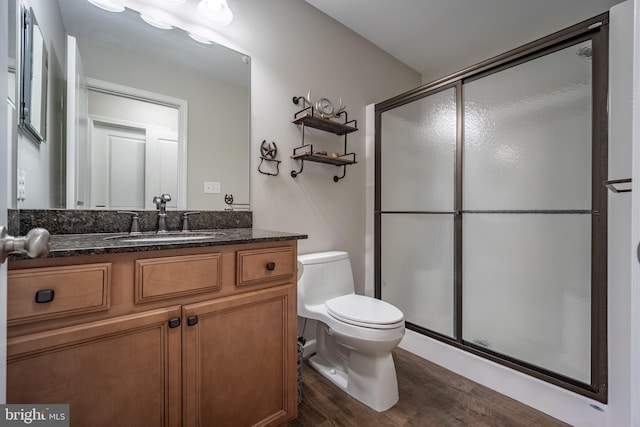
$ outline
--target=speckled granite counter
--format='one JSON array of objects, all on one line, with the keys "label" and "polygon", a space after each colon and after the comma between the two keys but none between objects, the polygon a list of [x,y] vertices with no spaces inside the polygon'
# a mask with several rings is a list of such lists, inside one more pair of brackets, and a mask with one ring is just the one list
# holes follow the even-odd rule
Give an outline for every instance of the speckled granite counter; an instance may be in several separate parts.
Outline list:
[{"label": "speckled granite counter", "polygon": [[[26,234],[33,227],[44,227],[53,235],[64,234],[105,233],[120,233],[129,231],[131,224],[131,215],[113,210],[90,210],[38,209],[22,209],[18,210],[9,210],[8,233],[15,236]],[[190,216],[189,220],[192,229],[219,229],[252,228],[252,211],[202,211],[198,214]],[[158,221],[158,211],[138,211],[141,231],[151,231],[156,229]],[[167,211],[167,225],[170,230],[182,230],[182,214],[186,211]]]},{"label": "speckled granite counter", "polygon": [[[157,211],[139,211],[141,228],[145,233],[132,239],[125,231],[129,229],[132,216],[119,214],[115,211],[81,210],[9,210],[9,233],[15,235],[26,235],[31,228],[44,227],[51,233],[49,257],[65,257],[81,255],[104,254],[214,246],[306,239],[307,235],[296,233],[252,229],[252,213],[248,211],[203,211],[198,215],[190,217],[191,229],[203,232],[211,232],[213,236],[193,240],[149,241],[151,240],[136,241],[135,238],[155,236],[153,230],[157,223]],[[169,230],[180,230],[182,211],[167,211],[167,222]],[[9,259],[26,259],[24,255],[10,255]]]},{"label": "speckled granite counter", "polygon": [[[150,242],[146,240],[142,241],[130,240],[128,234],[120,233],[75,234],[57,235],[51,235],[49,257],[65,257],[83,255],[149,251],[155,250],[188,248],[240,244],[306,239],[308,235],[246,228],[236,229],[216,229],[213,237],[194,240],[159,241]],[[26,257],[19,255],[11,255],[9,259],[25,259]]]}]

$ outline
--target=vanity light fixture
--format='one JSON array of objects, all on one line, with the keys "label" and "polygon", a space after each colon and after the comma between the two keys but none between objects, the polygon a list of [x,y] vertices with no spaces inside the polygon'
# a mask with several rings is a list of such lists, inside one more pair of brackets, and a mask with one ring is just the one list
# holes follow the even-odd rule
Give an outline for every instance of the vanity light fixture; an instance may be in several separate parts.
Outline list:
[{"label": "vanity light fixture", "polygon": [[164,29],[166,30],[175,28],[171,25],[165,22],[152,16],[141,13],[140,12],[140,16],[144,21],[150,25],[160,29]]},{"label": "vanity light fixture", "polygon": [[124,6],[112,0],[88,0],[91,4],[104,10],[112,12],[121,12],[125,10]]},{"label": "vanity light fixture", "polygon": [[233,14],[228,5],[226,0],[201,0],[197,7],[198,12],[204,15],[208,20],[217,25],[228,25],[233,19]]}]

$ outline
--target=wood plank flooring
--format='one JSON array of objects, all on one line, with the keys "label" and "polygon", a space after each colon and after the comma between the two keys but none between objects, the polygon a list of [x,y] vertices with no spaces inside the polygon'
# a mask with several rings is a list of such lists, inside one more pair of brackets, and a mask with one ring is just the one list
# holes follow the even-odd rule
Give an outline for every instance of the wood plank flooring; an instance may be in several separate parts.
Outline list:
[{"label": "wood plank flooring", "polygon": [[340,390],[305,363],[303,370],[303,399],[300,405],[298,419],[288,423],[288,427],[335,426],[371,427],[394,426],[533,426],[539,427],[568,426],[558,420],[494,391],[401,349],[397,348],[394,353],[399,386],[400,401],[392,408],[381,413],[367,407]]}]

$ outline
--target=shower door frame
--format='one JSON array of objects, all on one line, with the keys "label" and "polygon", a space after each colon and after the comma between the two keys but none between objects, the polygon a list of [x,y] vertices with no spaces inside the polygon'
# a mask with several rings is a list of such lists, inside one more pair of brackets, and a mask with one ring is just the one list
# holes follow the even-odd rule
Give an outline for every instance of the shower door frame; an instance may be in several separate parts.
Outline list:
[{"label": "shower door frame", "polygon": [[[608,179],[608,118],[607,107],[608,85],[608,32],[609,16],[607,12],[548,36],[382,102],[375,105],[374,269],[374,286],[376,298],[381,298],[382,215],[391,213],[454,214],[454,334],[453,338],[408,322],[407,328],[510,368],[601,402],[607,403],[608,393],[607,332],[607,191],[602,183]],[[592,69],[592,150],[591,293],[591,383],[586,384],[556,373],[487,349],[462,339],[462,241],[463,237],[462,218],[464,214],[462,201],[463,123],[462,84],[529,61],[586,40],[591,40],[594,53]],[[456,109],[456,147],[454,177],[454,212],[426,212],[382,211],[381,179],[382,151],[381,131],[382,113],[434,94],[455,87]]]}]

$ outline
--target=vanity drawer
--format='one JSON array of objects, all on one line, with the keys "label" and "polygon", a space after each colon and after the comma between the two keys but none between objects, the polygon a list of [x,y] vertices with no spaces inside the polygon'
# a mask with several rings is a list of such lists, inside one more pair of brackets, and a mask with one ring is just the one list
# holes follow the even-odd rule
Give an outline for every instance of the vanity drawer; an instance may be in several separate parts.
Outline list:
[{"label": "vanity drawer", "polygon": [[108,310],[110,306],[111,263],[94,264],[26,269],[8,271],[8,303],[7,310],[8,324],[10,325],[100,311]]},{"label": "vanity drawer", "polygon": [[242,286],[258,284],[270,281],[281,280],[292,280],[296,271],[295,253],[292,247],[284,247],[282,248],[274,248],[257,250],[237,251],[237,286]]},{"label": "vanity drawer", "polygon": [[220,290],[222,282],[221,253],[210,253],[212,254],[190,255],[135,260],[135,281],[134,285],[135,293],[134,299],[136,304],[167,299],[175,297]]}]

